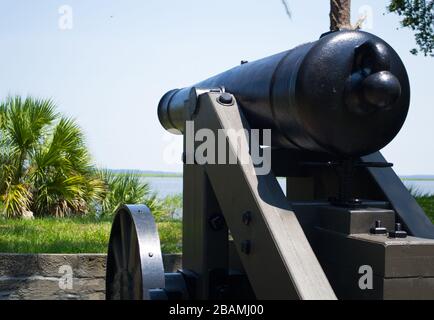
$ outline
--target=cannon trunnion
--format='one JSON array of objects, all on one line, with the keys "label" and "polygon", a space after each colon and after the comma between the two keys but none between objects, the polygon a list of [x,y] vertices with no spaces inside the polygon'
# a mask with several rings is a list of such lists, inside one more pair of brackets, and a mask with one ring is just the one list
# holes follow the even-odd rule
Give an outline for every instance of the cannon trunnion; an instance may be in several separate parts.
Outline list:
[{"label": "cannon trunnion", "polygon": [[[190,87],[170,91],[162,98],[158,107],[158,115],[163,128],[184,135],[183,214],[183,244],[182,269],[175,273],[164,273],[157,231],[150,212],[143,206],[123,206],[116,216],[111,235],[107,265],[107,299],[413,299],[434,299],[434,226],[379,151],[395,137],[404,123],[409,108],[410,90],[406,70],[396,52],[384,41],[368,33],[357,31],[342,31],[323,35],[318,41],[254,62],[249,62]],[[284,191],[279,184],[278,177],[284,178],[287,183]]]}]

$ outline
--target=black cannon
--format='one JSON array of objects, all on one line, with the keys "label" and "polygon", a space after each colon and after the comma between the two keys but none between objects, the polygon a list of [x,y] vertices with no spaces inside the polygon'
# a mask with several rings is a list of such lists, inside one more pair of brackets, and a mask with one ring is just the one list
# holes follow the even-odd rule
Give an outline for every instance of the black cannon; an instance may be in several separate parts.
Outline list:
[{"label": "black cannon", "polygon": [[362,32],[340,32],[325,35],[318,41],[302,45],[294,49],[254,62],[246,63],[188,88],[168,92],[162,99],[158,108],[158,113],[161,124],[167,129],[177,129],[182,132],[185,121],[191,119],[195,111],[195,105],[187,109],[184,104],[190,97],[194,88],[221,88],[234,95],[251,127],[273,129],[273,146],[331,153],[343,156],[360,156],[378,151],[390,142],[402,127],[408,111],[410,94],[409,83],[404,65],[394,50],[382,40],[370,34]]},{"label": "black cannon", "polygon": [[[273,299],[347,299],[434,298],[434,227],[379,151],[397,135],[407,116],[410,100],[409,80],[404,66],[398,55],[386,42],[371,34],[359,31],[342,31],[325,34],[317,41],[253,62],[244,62],[239,66],[190,87],[168,91],[158,105],[158,116],[165,129],[184,135],[183,245],[182,268],[176,272],[164,273],[158,234],[150,212],[145,207],[125,206],[119,210],[113,226],[109,248],[107,275],[107,299]],[[206,162],[196,159],[197,150],[203,150],[204,137],[197,139],[195,135],[203,128],[218,138],[223,137],[225,148],[218,144],[207,148],[205,158],[215,154],[214,160]],[[255,157],[256,152],[263,155],[269,152],[270,158],[264,157],[262,163],[269,161],[270,171],[259,170]],[[276,177],[285,177],[287,190],[282,190]],[[241,132],[234,140],[229,133],[230,129]],[[251,134],[256,129],[263,131],[263,137]],[[264,138],[266,131],[271,133],[270,139]],[[255,144],[261,150],[253,150]]]}]

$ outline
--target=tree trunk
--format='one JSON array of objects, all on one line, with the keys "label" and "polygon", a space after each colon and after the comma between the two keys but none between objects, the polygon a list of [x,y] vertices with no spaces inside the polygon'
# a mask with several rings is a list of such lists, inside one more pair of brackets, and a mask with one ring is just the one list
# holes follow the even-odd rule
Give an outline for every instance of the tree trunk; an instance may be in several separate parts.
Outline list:
[{"label": "tree trunk", "polygon": [[336,31],[344,29],[351,29],[351,0],[330,0],[331,7],[330,14],[330,19],[331,23],[330,28],[331,31]]}]

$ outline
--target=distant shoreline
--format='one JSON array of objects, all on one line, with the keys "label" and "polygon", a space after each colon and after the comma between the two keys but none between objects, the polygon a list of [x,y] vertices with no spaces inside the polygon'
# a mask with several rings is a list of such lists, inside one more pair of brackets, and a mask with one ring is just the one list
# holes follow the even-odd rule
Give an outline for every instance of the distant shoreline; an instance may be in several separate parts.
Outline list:
[{"label": "distant shoreline", "polygon": [[[108,169],[115,174],[131,173],[138,176],[146,178],[182,178],[184,173],[180,172],[170,172],[146,170],[139,170],[117,169]],[[425,175],[421,174],[419,175],[405,175],[399,176],[402,181],[434,181],[434,175]]]},{"label": "distant shoreline", "polygon": [[[136,176],[147,178],[182,178],[184,174],[180,173],[134,173],[134,172],[132,173]],[[127,172],[116,172],[113,174],[120,175],[124,174]]]},{"label": "distant shoreline", "polygon": [[137,176],[144,177],[161,178],[182,178],[183,176],[183,174],[179,173],[159,174],[145,173],[138,173]]},{"label": "distant shoreline", "polygon": [[[160,173],[136,173],[136,175],[141,177],[148,178],[182,178],[184,174],[180,173],[166,173],[168,174]],[[401,177],[399,178],[403,181],[434,181],[434,178],[411,178]]]}]

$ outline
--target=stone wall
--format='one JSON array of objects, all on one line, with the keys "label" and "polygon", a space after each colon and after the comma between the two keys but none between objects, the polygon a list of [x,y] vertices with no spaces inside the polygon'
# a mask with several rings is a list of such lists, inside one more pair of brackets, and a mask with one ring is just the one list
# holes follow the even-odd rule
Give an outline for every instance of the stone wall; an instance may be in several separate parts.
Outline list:
[{"label": "stone wall", "polygon": [[[26,299],[35,300],[99,300],[105,298],[105,279],[106,255],[102,254],[0,254],[0,300]],[[166,272],[173,272],[181,267],[181,255],[166,255],[163,257]]]}]

